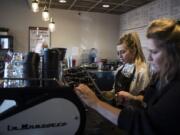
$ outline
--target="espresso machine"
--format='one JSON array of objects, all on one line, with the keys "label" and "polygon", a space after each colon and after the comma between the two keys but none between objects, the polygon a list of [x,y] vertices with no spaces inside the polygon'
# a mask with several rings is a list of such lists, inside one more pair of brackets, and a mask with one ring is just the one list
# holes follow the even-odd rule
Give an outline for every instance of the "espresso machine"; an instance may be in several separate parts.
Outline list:
[{"label": "espresso machine", "polygon": [[42,88],[38,87],[34,89],[35,88],[5,88],[0,90],[0,99],[4,101],[0,105],[0,135],[79,135],[83,134],[83,131],[85,127],[85,120],[86,118],[84,106],[79,99],[75,93],[74,90],[69,87],[58,86],[60,87]]},{"label": "espresso machine", "polygon": [[[0,89],[0,135],[61,135],[79,135],[83,134],[85,128],[86,116],[85,109],[84,105],[75,93],[72,87],[66,86],[60,83],[62,76],[63,71],[62,66],[62,61],[65,55],[66,49],[62,48],[53,48],[55,49],[44,50],[43,58],[40,65],[40,58],[37,54],[33,53],[28,54],[23,67],[27,67],[24,71],[24,78],[18,78],[21,80],[25,82],[24,87],[7,87]],[[18,79],[16,78],[4,78],[9,80],[13,80]],[[40,71],[39,73],[36,71]]]}]

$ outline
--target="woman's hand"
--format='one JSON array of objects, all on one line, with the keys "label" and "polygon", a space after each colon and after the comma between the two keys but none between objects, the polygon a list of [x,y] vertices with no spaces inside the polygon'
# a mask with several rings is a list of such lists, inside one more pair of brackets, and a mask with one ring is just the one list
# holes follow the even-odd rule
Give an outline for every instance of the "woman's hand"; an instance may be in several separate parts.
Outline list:
[{"label": "woman's hand", "polygon": [[82,101],[90,107],[95,109],[100,100],[99,100],[95,94],[87,85],[81,84],[79,86],[75,88],[75,91],[78,96],[79,96]]},{"label": "woman's hand", "polygon": [[143,97],[144,98],[142,95],[136,96],[133,95],[128,92],[125,91],[121,91],[117,93],[116,96],[117,101],[123,104],[131,100],[136,100],[143,101]]},{"label": "woman's hand", "polygon": [[119,91],[121,92],[116,93],[116,98],[117,102],[121,104],[125,104],[129,101],[132,100],[136,100],[136,96],[134,96],[128,92],[124,91]]}]

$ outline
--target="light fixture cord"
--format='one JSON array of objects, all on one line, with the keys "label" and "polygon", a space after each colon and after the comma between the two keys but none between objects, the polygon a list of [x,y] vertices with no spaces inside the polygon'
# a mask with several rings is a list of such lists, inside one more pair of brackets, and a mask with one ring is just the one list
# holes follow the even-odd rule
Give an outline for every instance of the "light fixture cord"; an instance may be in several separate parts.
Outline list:
[{"label": "light fixture cord", "polygon": [[46,0],[45,1],[45,7],[47,7],[46,4]]},{"label": "light fixture cord", "polygon": [[50,0],[49,4],[48,9],[50,9],[51,1],[53,0]]}]

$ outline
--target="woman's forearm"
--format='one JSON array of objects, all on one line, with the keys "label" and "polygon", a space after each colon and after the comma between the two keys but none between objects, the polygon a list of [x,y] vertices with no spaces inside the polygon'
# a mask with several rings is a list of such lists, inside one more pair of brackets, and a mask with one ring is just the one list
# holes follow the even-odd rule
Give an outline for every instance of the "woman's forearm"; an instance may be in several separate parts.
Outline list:
[{"label": "woman's forearm", "polygon": [[116,125],[118,125],[118,118],[121,111],[121,110],[110,105],[109,104],[102,101],[101,101],[89,87],[83,84],[80,84],[79,86],[75,88],[76,93],[84,103],[95,110],[99,113],[104,117]]},{"label": "woman's forearm", "polygon": [[134,96],[134,100],[137,100],[142,102],[144,98],[144,96],[142,95],[137,95],[139,96]]},{"label": "woman's forearm", "polygon": [[121,111],[119,108],[116,108],[102,101],[100,101],[96,104],[97,105],[93,107],[94,109],[104,117],[113,123],[113,124],[118,125],[118,118]]}]

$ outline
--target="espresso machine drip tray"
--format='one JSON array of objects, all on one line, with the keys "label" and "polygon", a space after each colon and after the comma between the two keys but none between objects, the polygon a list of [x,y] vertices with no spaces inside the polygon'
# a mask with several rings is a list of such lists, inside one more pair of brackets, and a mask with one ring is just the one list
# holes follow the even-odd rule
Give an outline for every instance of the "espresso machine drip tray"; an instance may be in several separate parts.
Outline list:
[{"label": "espresso machine drip tray", "polygon": [[77,96],[72,88],[58,85],[58,86],[49,88],[37,87],[33,87],[11,88],[6,88],[0,89],[0,135],[79,135],[83,134],[85,126],[85,110],[83,105],[80,100]]}]

